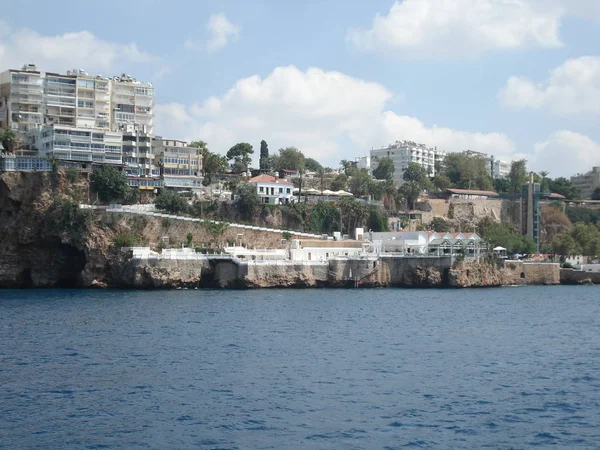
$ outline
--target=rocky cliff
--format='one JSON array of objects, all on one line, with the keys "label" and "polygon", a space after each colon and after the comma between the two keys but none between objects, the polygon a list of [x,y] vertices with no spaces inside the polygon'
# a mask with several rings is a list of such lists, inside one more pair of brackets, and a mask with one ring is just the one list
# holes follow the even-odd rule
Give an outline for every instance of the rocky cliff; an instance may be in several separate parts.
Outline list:
[{"label": "rocky cliff", "polygon": [[70,196],[82,196],[86,186],[69,183],[60,173],[5,173],[0,176],[0,278],[0,287],[63,287],[92,286],[105,277],[107,256],[106,251],[108,247],[105,234],[99,231],[90,233],[94,226],[89,212],[80,211]]}]

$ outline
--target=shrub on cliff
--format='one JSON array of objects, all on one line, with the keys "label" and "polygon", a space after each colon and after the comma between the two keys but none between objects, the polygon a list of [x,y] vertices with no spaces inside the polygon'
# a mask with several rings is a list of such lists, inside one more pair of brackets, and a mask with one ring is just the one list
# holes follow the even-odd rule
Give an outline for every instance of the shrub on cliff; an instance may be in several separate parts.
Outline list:
[{"label": "shrub on cliff", "polygon": [[92,217],[92,210],[80,209],[77,203],[67,198],[55,196],[48,211],[50,219],[53,224],[53,231],[60,234],[65,233],[69,235],[73,241],[78,242],[83,241],[91,223]]},{"label": "shrub on cliff", "polygon": [[175,192],[170,191],[162,189],[155,200],[155,205],[157,209],[165,211],[169,213],[174,214],[186,213],[190,208],[187,200],[182,197]]},{"label": "shrub on cliff", "polygon": [[93,188],[98,195],[99,199],[104,202],[116,201],[120,201],[126,198],[130,189],[125,174],[110,166],[103,166],[94,170],[91,175],[91,183]]},{"label": "shrub on cliff", "polygon": [[251,220],[257,211],[260,204],[260,199],[258,196],[255,186],[248,183],[240,183],[236,189],[237,198],[235,202],[235,205],[242,216],[243,220]]}]

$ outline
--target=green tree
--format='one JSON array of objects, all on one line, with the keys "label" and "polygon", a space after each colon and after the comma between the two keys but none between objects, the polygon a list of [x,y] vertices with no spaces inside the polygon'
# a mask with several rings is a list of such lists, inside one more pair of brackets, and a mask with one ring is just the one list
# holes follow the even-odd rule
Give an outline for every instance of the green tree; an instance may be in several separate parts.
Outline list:
[{"label": "green tree", "polygon": [[343,170],[346,176],[350,176],[354,169],[355,171],[356,169],[356,162],[352,162],[347,160],[341,160],[340,162],[340,166]]},{"label": "green tree", "polygon": [[448,177],[453,187],[464,189],[488,190],[492,190],[492,181],[489,168],[486,159],[480,156],[461,153],[450,153],[446,155],[440,171],[436,171],[436,175],[444,175]]},{"label": "green tree", "polygon": [[127,178],[124,173],[111,166],[105,165],[94,170],[91,175],[91,185],[101,201],[106,202],[123,200],[126,196],[129,189]]},{"label": "green tree", "polygon": [[368,215],[368,211],[365,205],[357,199],[351,198],[344,198],[337,203],[341,211],[342,223],[342,232],[345,232],[350,235],[353,235],[355,228],[362,227],[363,224]]},{"label": "green tree", "polygon": [[364,196],[368,194],[370,185],[372,180],[366,169],[357,169],[349,179],[348,184],[349,189],[355,196],[359,197]]},{"label": "green tree", "polygon": [[262,170],[269,170],[270,168],[270,164],[268,144],[265,140],[261,140],[260,145],[260,151],[259,168]]},{"label": "green tree", "polygon": [[577,223],[571,233],[571,237],[576,241],[583,255],[593,258],[600,254],[600,232],[597,227],[592,224]]},{"label": "green tree", "polygon": [[344,173],[340,173],[335,176],[331,183],[331,190],[335,191],[344,190],[347,188],[348,178]]},{"label": "green tree", "polygon": [[393,162],[391,158],[384,157],[380,159],[377,168],[373,171],[373,175],[375,179],[382,180],[392,180],[394,175],[395,167]]},{"label": "green tree", "polygon": [[340,229],[340,210],[331,202],[318,201],[314,206],[310,213],[309,224],[310,229],[315,233],[330,234]]},{"label": "green tree", "polygon": [[190,248],[194,247],[193,246],[193,234],[190,232],[188,232],[186,236],[187,246]]},{"label": "green tree", "polygon": [[416,201],[421,193],[430,187],[430,181],[426,169],[416,163],[410,163],[403,173],[404,184],[398,189],[403,198],[407,201],[409,209],[413,209]]},{"label": "green tree", "polygon": [[306,170],[312,172],[316,172],[318,173],[319,171],[324,170],[322,165],[316,160],[313,158],[306,158],[305,161],[305,166]]},{"label": "green tree", "polygon": [[16,134],[12,129],[8,128],[5,130],[0,132],[0,141],[4,148],[4,153],[12,153],[16,144]]},{"label": "green tree", "polygon": [[549,190],[554,193],[557,193],[563,195],[568,199],[579,199],[580,194],[577,188],[573,186],[571,182],[567,179],[563,177],[560,177],[549,181]]},{"label": "green tree", "polygon": [[541,178],[541,192],[548,192],[549,190],[549,182],[548,178],[549,172],[547,171],[541,171],[540,170],[539,175]]},{"label": "green tree", "polygon": [[508,178],[510,182],[510,193],[515,194],[520,193],[522,184],[527,183],[527,166],[526,168],[527,161],[523,159],[522,160],[512,161],[511,166]]},{"label": "green tree", "polygon": [[[233,160],[234,162],[241,163],[244,167],[243,171],[247,170],[251,162],[251,156],[254,152],[252,145],[248,143],[238,143],[229,149],[226,156],[229,161]],[[239,164],[238,167],[242,167]]]},{"label": "green tree", "polygon": [[493,188],[495,192],[508,194],[510,191],[511,187],[510,180],[506,178],[495,178],[493,182]]},{"label": "green tree", "polygon": [[575,240],[571,235],[567,234],[561,234],[556,236],[553,240],[551,245],[552,249],[555,254],[561,255],[563,262],[564,258],[573,255],[580,254],[581,250],[579,246]]},{"label": "green tree", "polygon": [[272,168],[277,171],[280,171],[284,169],[289,170],[296,170],[302,172],[305,168],[305,156],[301,151],[294,147],[287,147],[279,150],[279,154],[277,156],[273,161],[274,165]]},{"label": "green tree", "polygon": [[431,228],[435,231],[439,233],[444,232],[448,232],[450,231],[450,227],[447,221],[440,217],[434,217],[430,225]]},{"label": "green tree", "polygon": [[175,192],[165,189],[161,189],[155,200],[155,207],[159,210],[165,211],[171,214],[179,214],[188,212],[190,208],[187,200]]},{"label": "green tree", "polygon": [[198,141],[194,141],[190,142],[189,146],[192,147],[196,148],[197,155],[201,155],[204,156],[208,151],[208,145],[205,141],[199,140]]},{"label": "green tree", "polygon": [[203,183],[206,187],[213,182],[216,174],[225,173],[227,166],[227,158],[218,154],[207,151],[203,156],[203,166],[204,178]]},{"label": "green tree", "polygon": [[376,208],[372,207],[369,211],[368,222],[368,230],[374,232],[388,232],[388,221],[387,217],[383,214]]},{"label": "green tree", "polygon": [[592,194],[591,199],[594,200],[600,200],[600,187],[597,187]]},{"label": "green tree", "polygon": [[452,183],[448,177],[444,175],[436,175],[432,180],[433,186],[439,191],[445,191],[445,190],[450,188]]},{"label": "green tree", "polygon": [[479,222],[477,232],[488,244],[489,248],[493,248],[499,246],[506,248],[509,254],[519,253],[526,254],[534,253],[536,250],[535,242],[529,237],[520,235],[515,229],[513,225],[505,222],[497,223],[491,217],[486,217]]},{"label": "green tree", "polygon": [[246,182],[242,182],[237,187],[235,192],[237,197],[235,203],[236,208],[241,214],[244,220],[250,221],[258,210],[260,204],[260,200],[255,186]]}]

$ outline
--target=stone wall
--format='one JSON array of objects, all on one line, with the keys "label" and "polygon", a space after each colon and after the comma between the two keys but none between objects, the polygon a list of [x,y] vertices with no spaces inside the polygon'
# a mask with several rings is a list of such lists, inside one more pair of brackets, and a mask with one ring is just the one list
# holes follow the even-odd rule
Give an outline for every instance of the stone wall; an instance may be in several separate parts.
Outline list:
[{"label": "stone wall", "polygon": [[577,271],[573,269],[560,269],[560,280],[561,284],[600,284],[600,273],[596,272],[589,272]]}]

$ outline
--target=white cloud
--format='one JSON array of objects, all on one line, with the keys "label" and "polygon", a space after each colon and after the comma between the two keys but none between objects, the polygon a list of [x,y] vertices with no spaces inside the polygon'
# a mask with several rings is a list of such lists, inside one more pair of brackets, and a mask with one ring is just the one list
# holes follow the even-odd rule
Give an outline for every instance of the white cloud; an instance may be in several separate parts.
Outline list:
[{"label": "white cloud", "polygon": [[535,171],[548,170],[552,178],[561,176],[568,177],[577,173],[584,173],[591,170],[592,166],[600,166],[600,143],[596,142],[588,137],[584,135],[570,131],[565,130],[552,133],[545,141],[536,143],[534,147],[533,155],[529,158],[529,167]]},{"label": "white cloud", "polygon": [[541,83],[535,83],[523,77],[512,76],[508,80],[506,85],[499,94],[500,100],[504,106],[514,108],[530,108],[534,109],[549,108],[553,113],[566,115],[579,114],[600,114],[600,57],[587,56],[568,60],[560,66],[552,70],[548,79]]},{"label": "white cloud", "polygon": [[369,30],[351,29],[347,35],[347,40],[354,44],[359,50],[382,52],[422,59],[429,58],[472,57],[496,49],[512,49],[531,46],[550,47],[562,47],[558,32],[561,14],[561,9],[546,6],[542,9],[525,0],[406,0],[395,2],[386,16],[376,15]]},{"label": "white cloud", "polygon": [[542,7],[548,7],[548,5],[561,8],[565,15],[589,19],[600,19],[600,3],[596,0],[534,0],[536,4]]},{"label": "white cloud", "polygon": [[[148,53],[139,50],[135,42],[125,44],[105,41],[88,31],[71,32],[53,36],[45,36],[29,29],[21,29],[11,30],[5,27],[4,32],[0,34],[0,70],[5,70],[11,68],[19,68],[26,63],[34,63],[41,69],[45,71],[58,71],[63,72],[68,69],[77,68],[83,68],[89,71],[104,71],[117,70],[125,64],[153,62],[157,59]],[[4,22],[0,21],[1,29]]]},{"label": "white cloud", "polygon": [[240,27],[229,21],[224,13],[219,13],[210,16],[207,26],[207,30],[209,37],[208,41],[205,43],[199,43],[191,39],[187,39],[184,43],[184,47],[189,50],[204,50],[210,53],[215,53],[227,46],[229,43],[238,39],[240,32]]},{"label": "white cloud", "polygon": [[380,84],[367,82],[338,72],[329,72],[315,67],[304,72],[292,66],[277,68],[263,80],[257,75],[240,80],[221,97],[210,97],[201,104],[184,105],[176,103],[157,105],[155,109],[158,134],[178,139],[206,140],[213,151],[224,153],[237,142],[246,141],[257,147],[260,140],[266,139],[272,152],[284,146],[296,146],[308,156],[315,158],[326,164],[335,165],[342,159],[351,159],[374,146],[384,145],[399,139],[415,140],[450,151],[470,149],[509,155],[514,151],[512,142],[505,135],[494,133],[474,133],[435,126],[428,127],[416,118],[398,115],[384,108],[394,96]]}]

